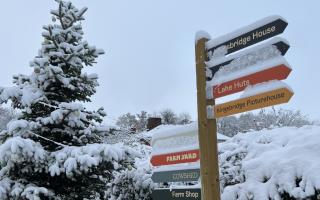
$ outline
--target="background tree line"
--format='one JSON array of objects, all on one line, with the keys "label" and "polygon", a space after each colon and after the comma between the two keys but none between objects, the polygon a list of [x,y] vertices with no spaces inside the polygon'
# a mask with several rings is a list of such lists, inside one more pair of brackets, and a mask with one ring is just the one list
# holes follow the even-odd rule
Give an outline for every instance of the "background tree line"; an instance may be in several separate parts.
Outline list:
[{"label": "background tree line", "polygon": [[[255,130],[269,129],[277,127],[282,127],[286,126],[293,127],[302,127],[300,126],[315,124],[316,122],[311,121],[307,116],[303,114],[299,111],[288,110],[284,109],[277,109],[273,108],[270,110],[262,109],[258,112],[251,112],[245,113],[235,116],[230,116],[218,119],[217,121],[218,131],[220,133],[229,136],[233,136],[241,131],[242,133]],[[129,130],[133,128],[137,132],[145,131],[147,126],[148,118],[151,117],[157,117],[161,118],[162,124],[169,125],[167,124],[177,125],[181,125],[191,123],[192,119],[189,113],[184,112],[179,114],[175,113],[172,109],[167,108],[159,112],[155,112],[151,114],[147,113],[146,111],[142,111],[136,114],[132,114],[129,112],[120,116],[117,120],[116,125],[125,130]]]}]

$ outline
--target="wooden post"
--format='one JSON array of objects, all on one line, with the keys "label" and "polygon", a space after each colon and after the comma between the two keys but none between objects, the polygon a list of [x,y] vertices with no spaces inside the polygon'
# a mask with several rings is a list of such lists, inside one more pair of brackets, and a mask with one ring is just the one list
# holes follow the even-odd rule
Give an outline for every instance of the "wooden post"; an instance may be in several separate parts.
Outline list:
[{"label": "wooden post", "polygon": [[[220,200],[219,170],[218,165],[217,142],[217,130],[216,119],[207,119],[207,114],[206,83],[205,62],[207,59],[207,53],[206,49],[205,44],[208,40],[207,38],[202,38],[197,40],[195,45],[196,57],[197,94],[198,116],[199,145],[200,147],[200,160],[201,180],[201,184],[202,200]],[[215,104],[214,100],[209,101],[211,105]]]}]

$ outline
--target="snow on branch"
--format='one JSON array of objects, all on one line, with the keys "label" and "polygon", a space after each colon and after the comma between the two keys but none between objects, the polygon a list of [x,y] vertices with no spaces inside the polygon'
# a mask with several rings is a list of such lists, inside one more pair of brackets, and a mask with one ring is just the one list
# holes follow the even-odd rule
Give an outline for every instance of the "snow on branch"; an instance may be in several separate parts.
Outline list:
[{"label": "snow on branch", "polygon": [[58,151],[51,153],[55,160],[49,167],[49,171],[51,176],[60,175],[60,173],[66,173],[67,177],[71,177],[79,171],[88,172],[92,167],[100,165],[103,162],[110,162],[114,164],[129,158],[140,157],[140,154],[132,149],[121,144],[116,144],[112,145],[108,144],[90,144],[80,147],[66,147]]}]

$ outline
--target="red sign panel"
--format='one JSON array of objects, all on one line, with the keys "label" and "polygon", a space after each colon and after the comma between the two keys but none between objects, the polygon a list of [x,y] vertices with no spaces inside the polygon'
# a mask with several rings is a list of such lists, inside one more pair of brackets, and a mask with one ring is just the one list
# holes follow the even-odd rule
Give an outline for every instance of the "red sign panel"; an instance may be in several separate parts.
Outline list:
[{"label": "red sign panel", "polygon": [[181,152],[172,153],[157,155],[152,156],[151,161],[150,161],[153,166],[170,165],[173,164],[186,163],[191,162],[195,162],[199,160],[200,159],[199,150],[198,149],[196,150],[183,151]]},{"label": "red sign panel", "polygon": [[233,80],[223,83],[219,85],[213,86],[213,94],[214,98],[222,97],[228,95],[238,92],[243,91],[248,85],[252,85],[272,80],[282,80],[286,79],[291,71],[291,68],[290,68],[283,64],[264,70]]}]

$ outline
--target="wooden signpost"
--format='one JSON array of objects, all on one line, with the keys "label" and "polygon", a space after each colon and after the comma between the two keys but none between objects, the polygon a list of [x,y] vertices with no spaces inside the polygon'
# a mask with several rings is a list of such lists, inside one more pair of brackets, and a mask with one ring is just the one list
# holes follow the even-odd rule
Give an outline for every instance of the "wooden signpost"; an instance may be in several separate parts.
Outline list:
[{"label": "wooden signpost", "polygon": [[168,170],[170,171],[162,171],[156,172],[158,171],[153,172],[153,174],[151,178],[154,182],[158,183],[165,182],[183,182],[198,181],[200,177],[200,168],[198,167],[199,168],[190,169],[172,170],[174,171]]},{"label": "wooden signpost", "polygon": [[168,165],[184,163],[195,162],[199,160],[200,158],[198,149],[193,150],[185,151],[184,151],[172,153],[156,155],[153,155],[150,161],[153,166],[157,166]]},{"label": "wooden signpost", "polygon": [[201,189],[199,188],[184,188],[182,189],[155,189],[152,194],[153,200],[201,200]]},{"label": "wooden signpost", "polygon": [[[211,70],[213,75],[223,66],[231,63],[238,55],[233,55],[228,58],[225,57],[221,59],[208,61],[206,55],[211,54],[220,47],[224,47],[226,51],[226,55],[232,53],[280,34],[284,31],[288,23],[282,18],[278,16],[271,16],[258,22],[216,39],[208,40],[208,36],[198,37],[196,44],[197,94],[198,106],[199,141],[200,153],[201,186],[202,200],[220,200],[219,176],[219,172],[217,154],[217,135],[216,118],[230,115],[277,104],[288,102],[293,93],[286,88],[280,88],[265,92],[252,96],[225,103],[219,105],[215,105],[215,98],[235,93],[244,90],[246,86],[272,80],[283,80],[288,76],[291,70],[285,63],[282,63],[249,73],[238,73],[239,75],[218,85],[212,85],[212,90],[207,90],[208,86],[205,81],[206,77],[205,70]],[[289,45],[283,41],[278,41],[273,43],[283,56],[287,52]],[[205,110],[208,106],[214,108],[211,114],[204,116]],[[256,51],[261,47],[255,47],[250,50],[245,50],[248,54]],[[206,94],[206,90],[214,95]],[[242,56],[246,54],[241,52],[239,55]],[[260,45],[263,48],[267,45]],[[206,116],[214,116],[212,118]]]},{"label": "wooden signpost", "polygon": [[246,87],[250,85],[254,85],[262,82],[266,82],[272,80],[283,80],[287,78],[291,71],[291,68],[289,67],[284,63],[261,71],[256,72],[252,74],[246,75],[242,77],[219,84],[212,87],[213,93],[213,98],[217,98],[236,93],[237,92],[243,91]]},{"label": "wooden signpost", "polygon": [[[223,77],[219,80],[214,77],[206,77],[206,70],[211,70],[213,75],[223,66],[229,64],[240,56],[248,56],[256,54],[260,55],[260,51],[265,51],[265,47],[275,46],[280,52],[282,56],[286,53],[290,46],[286,41],[279,38],[271,38],[283,32],[288,24],[284,19],[278,16],[271,16],[221,37],[210,40],[210,36],[203,32],[197,34],[195,48],[197,91],[198,123],[198,127],[199,149],[157,155],[153,155],[150,161],[153,166],[157,168],[152,175],[153,182],[174,182],[197,181],[201,174],[201,188],[158,188],[153,191],[152,196],[154,200],[220,200],[220,190],[217,139],[217,128],[216,119],[222,117],[288,102],[293,95],[293,92],[283,84],[278,84],[272,80],[283,80],[287,78],[291,71],[285,60],[278,57],[264,64],[270,64],[270,66],[247,66],[251,69],[244,72],[239,66],[237,72],[228,76]],[[268,81],[273,81],[272,83],[262,84],[263,87],[256,86],[253,91],[249,91],[248,96],[228,102],[215,105],[215,99],[221,97],[243,91],[247,86],[251,86]],[[269,39],[265,44],[247,49],[240,53],[235,54],[209,61],[208,56],[221,47],[226,51],[226,55],[232,53],[260,42]],[[196,167],[181,167],[180,163],[194,163],[200,160],[200,169]],[[176,137],[188,136],[194,132],[190,131],[185,133],[181,131]],[[152,139],[154,144],[161,139],[168,139],[170,134],[166,134],[161,138]],[[211,78],[214,78],[210,82],[206,82]]]},{"label": "wooden signpost", "polygon": [[218,48],[222,46],[227,46],[227,54],[229,54],[237,51],[252,45],[263,41],[267,39],[283,33],[288,24],[284,19],[279,16],[270,16],[246,27],[242,28],[224,36],[211,40],[207,43],[207,47],[209,52],[213,52]]}]

